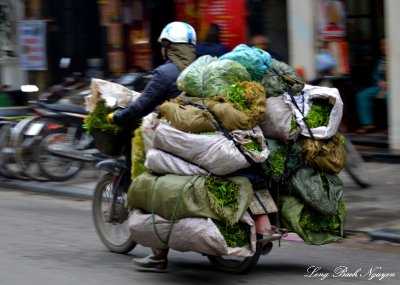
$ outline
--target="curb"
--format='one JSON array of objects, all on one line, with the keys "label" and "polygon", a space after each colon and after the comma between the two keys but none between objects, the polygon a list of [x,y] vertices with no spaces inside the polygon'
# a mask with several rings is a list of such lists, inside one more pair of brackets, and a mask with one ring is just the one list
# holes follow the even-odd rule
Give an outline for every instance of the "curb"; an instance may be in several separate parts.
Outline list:
[{"label": "curb", "polygon": [[46,182],[39,182],[16,180],[8,180],[0,179],[0,187],[18,189],[16,190],[21,190],[29,192],[34,192],[61,196],[78,198],[82,199],[86,199],[90,200],[92,197],[91,190],[87,188],[74,186],[64,186]]}]

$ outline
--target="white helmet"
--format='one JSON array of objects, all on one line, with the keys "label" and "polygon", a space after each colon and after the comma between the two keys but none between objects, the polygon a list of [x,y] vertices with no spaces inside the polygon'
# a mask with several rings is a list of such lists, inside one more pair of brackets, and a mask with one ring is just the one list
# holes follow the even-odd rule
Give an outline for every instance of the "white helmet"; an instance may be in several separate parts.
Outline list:
[{"label": "white helmet", "polygon": [[160,43],[165,39],[171,41],[169,42],[178,43],[183,43],[196,45],[196,33],[193,27],[190,25],[186,23],[182,22],[172,22],[170,23],[164,27],[158,40]]}]

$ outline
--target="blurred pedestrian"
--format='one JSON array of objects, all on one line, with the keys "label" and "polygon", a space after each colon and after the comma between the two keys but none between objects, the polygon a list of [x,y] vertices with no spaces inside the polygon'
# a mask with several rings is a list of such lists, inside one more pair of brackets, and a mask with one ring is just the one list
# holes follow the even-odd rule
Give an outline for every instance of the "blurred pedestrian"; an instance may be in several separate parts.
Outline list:
[{"label": "blurred pedestrian", "polygon": [[377,128],[374,121],[373,112],[373,106],[375,98],[379,98],[383,99],[387,102],[387,92],[386,69],[386,39],[384,38],[380,40],[380,57],[377,62],[374,70],[372,76],[374,82],[373,86],[368,87],[359,91],[356,95],[357,110],[361,126],[356,132],[360,134],[364,134],[376,131]]},{"label": "blurred pedestrian", "polygon": [[226,53],[227,51],[226,47],[221,43],[220,38],[220,28],[218,24],[211,24],[208,29],[206,37],[204,42],[200,43],[198,43],[196,47],[196,51],[197,57],[199,57],[205,55],[215,56],[218,57]]},{"label": "blurred pedestrian", "polygon": [[253,36],[252,36],[250,40],[250,46],[253,46],[261,49],[269,53],[273,59],[280,61],[284,61],[283,57],[277,53],[271,50],[270,49],[270,45],[269,47],[270,42],[269,38],[266,36],[261,34],[257,34]]}]

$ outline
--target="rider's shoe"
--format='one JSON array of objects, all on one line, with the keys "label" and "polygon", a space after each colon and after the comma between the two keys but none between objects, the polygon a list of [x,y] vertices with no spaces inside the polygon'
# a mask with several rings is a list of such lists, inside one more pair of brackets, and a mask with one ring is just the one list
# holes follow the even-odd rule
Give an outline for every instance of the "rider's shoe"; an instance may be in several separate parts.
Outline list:
[{"label": "rider's shoe", "polygon": [[168,264],[167,253],[168,255],[168,250],[153,250],[153,254],[151,254],[145,257],[141,258],[133,258],[132,263],[138,266],[149,269],[166,270]]}]

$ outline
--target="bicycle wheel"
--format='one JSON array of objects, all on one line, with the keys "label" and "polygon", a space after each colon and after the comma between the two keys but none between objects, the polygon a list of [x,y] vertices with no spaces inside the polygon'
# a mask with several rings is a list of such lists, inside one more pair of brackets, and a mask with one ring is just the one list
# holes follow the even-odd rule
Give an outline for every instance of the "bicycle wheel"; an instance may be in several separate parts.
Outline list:
[{"label": "bicycle wheel", "polygon": [[97,184],[94,192],[92,204],[92,212],[96,230],[103,244],[111,251],[117,253],[127,253],[133,249],[136,245],[130,234],[128,226],[128,220],[129,214],[126,206],[127,193],[125,192],[114,195],[114,188],[115,176],[109,173],[105,173]]},{"label": "bicycle wheel", "polygon": [[345,148],[347,157],[346,162],[344,167],[350,176],[360,187],[365,188],[371,186],[370,177],[368,173],[367,168],[363,159],[354,146],[351,142],[347,137],[345,140]]},{"label": "bicycle wheel", "polygon": [[36,161],[41,172],[50,180],[59,182],[68,180],[77,175],[84,165],[83,162],[71,159],[58,157],[51,154],[48,150],[49,147],[55,144],[60,145],[71,146],[71,143],[68,141],[66,133],[52,133],[48,135],[40,142],[38,150],[36,154]]}]

